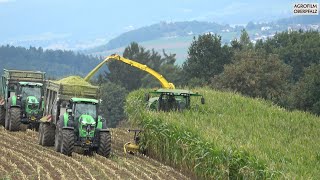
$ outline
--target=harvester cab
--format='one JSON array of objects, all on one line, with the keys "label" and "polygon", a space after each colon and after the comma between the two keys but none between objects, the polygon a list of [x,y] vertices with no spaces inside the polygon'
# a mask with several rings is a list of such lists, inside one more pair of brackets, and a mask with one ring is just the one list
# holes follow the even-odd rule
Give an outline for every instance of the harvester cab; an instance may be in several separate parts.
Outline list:
[{"label": "harvester cab", "polygon": [[[190,100],[191,102],[191,97],[195,96],[196,97],[201,97],[201,104],[205,104],[205,100],[203,96],[198,93],[193,93],[192,91],[180,89],[157,89],[159,90],[152,91],[146,94],[146,100],[148,104],[149,109],[153,110],[164,111],[169,111],[176,110],[181,111],[185,109],[189,109],[191,107]],[[151,97],[151,96],[155,96],[156,97]]]}]

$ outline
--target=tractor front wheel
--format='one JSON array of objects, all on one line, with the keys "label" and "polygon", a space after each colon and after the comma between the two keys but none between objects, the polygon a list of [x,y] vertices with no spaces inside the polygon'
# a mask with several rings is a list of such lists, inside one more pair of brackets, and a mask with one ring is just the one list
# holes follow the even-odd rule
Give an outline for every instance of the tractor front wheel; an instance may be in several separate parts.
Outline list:
[{"label": "tractor front wheel", "polygon": [[111,137],[110,132],[100,132],[100,139],[99,146],[97,152],[100,155],[105,157],[109,157],[111,152]]},{"label": "tractor front wheel", "polygon": [[9,113],[9,117],[8,119],[10,123],[9,124],[9,130],[12,131],[19,131],[20,129],[21,121],[20,116],[21,112],[20,108],[13,107],[8,111],[10,111]]},{"label": "tractor front wheel", "polygon": [[41,128],[40,133],[42,133],[42,135],[40,135],[41,139],[41,144],[44,146],[53,146],[55,141],[55,128],[52,124],[48,123],[40,123],[42,124],[40,128]]},{"label": "tractor front wheel", "polygon": [[60,150],[64,155],[71,156],[74,148],[75,139],[74,130],[66,129],[62,129],[62,137],[61,150]]}]

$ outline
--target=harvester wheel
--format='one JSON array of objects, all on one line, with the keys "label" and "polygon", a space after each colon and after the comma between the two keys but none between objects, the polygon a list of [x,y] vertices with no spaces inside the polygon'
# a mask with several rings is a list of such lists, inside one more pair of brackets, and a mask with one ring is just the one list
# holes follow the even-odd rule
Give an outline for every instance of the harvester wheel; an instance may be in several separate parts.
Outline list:
[{"label": "harvester wheel", "polygon": [[61,153],[62,153],[68,156],[71,156],[74,148],[75,139],[74,130],[64,129],[62,129],[62,138],[61,149]]},{"label": "harvester wheel", "polygon": [[42,123],[42,128],[41,132],[42,134],[41,140],[42,142],[40,143],[44,146],[53,146],[55,141],[54,139],[55,137],[55,127],[49,123]]},{"label": "harvester wheel", "polygon": [[38,139],[39,146],[40,145],[44,145],[42,144],[43,130],[43,123],[40,123],[39,126]]},{"label": "harvester wheel", "polygon": [[21,121],[20,116],[21,112],[20,108],[13,107],[10,109],[8,121],[10,122],[9,125],[9,130],[12,131],[19,131],[20,129]]},{"label": "harvester wheel", "polygon": [[5,108],[2,106],[0,106],[0,125],[5,126],[5,114],[6,116]]},{"label": "harvester wheel", "polygon": [[55,132],[55,145],[54,143],[55,149],[58,153],[59,152],[61,151],[62,135],[60,124],[60,119],[57,123],[56,129]]},{"label": "harvester wheel", "polygon": [[110,132],[100,132],[100,139],[99,146],[97,152],[100,155],[105,157],[109,157],[111,152],[111,137]]}]

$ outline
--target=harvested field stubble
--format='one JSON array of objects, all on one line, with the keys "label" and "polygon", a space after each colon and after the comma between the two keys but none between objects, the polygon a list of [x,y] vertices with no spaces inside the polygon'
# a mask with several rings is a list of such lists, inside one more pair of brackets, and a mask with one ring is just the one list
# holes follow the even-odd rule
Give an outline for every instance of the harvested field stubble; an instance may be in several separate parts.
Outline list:
[{"label": "harvested field stubble", "polygon": [[112,142],[113,152],[111,158],[105,158],[96,154],[92,156],[85,156],[81,154],[74,153],[71,158],[56,152],[52,147],[44,147],[37,144],[37,132],[29,130],[25,132],[9,132],[0,127],[0,136],[2,138],[0,142],[0,152],[2,155],[0,158],[0,179],[85,179],[188,179],[187,177],[167,166],[146,157],[140,155],[136,156],[126,155],[122,152],[122,147],[123,143],[132,139],[131,135],[127,134],[124,129],[111,129],[112,135]]}]

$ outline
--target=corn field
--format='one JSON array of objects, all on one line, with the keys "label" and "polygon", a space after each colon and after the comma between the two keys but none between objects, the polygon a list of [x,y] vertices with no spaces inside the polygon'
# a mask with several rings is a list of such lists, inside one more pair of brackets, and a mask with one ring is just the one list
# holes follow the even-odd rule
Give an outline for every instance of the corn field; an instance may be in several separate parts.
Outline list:
[{"label": "corn field", "polygon": [[55,152],[53,148],[44,147],[37,144],[38,140],[37,139],[38,133],[30,130],[23,132],[9,132],[1,128],[0,133],[1,140],[0,143],[0,151],[1,155],[0,160],[0,179],[46,179],[50,180],[59,179],[142,179],[188,179],[188,178],[172,168],[147,157],[140,155],[133,156],[131,155],[125,155],[123,152],[123,144],[128,141],[132,140],[132,134],[128,134],[125,129],[112,129],[112,144],[113,152],[111,158],[106,158],[95,154],[92,156],[84,156],[83,154],[73,153],[72,157],[65,156],[59,153]]},{"label": "corn field", "polygon": [[149,90],[138,90],[128,95],[126,106],[126,111],[132,124],[141,126],[144,130],[144,135],[141,142],[147,149],[150,156],[179,169],[185,172],[189,172],[198,179],[241,179],[245,178],[254,179],[282,178],[295,179],[320,179],[320,146],[319,142],[320,138],[320,118],[307,113],[297,111],[289,112],[264,100],[247,98],[237,94],[214,91],[206,88],[193,90],[205,96],[206,104],[202,106],[197,98],[192,99],[192,109],[181,112],[159,112],[147,110],[143,96]]}]

